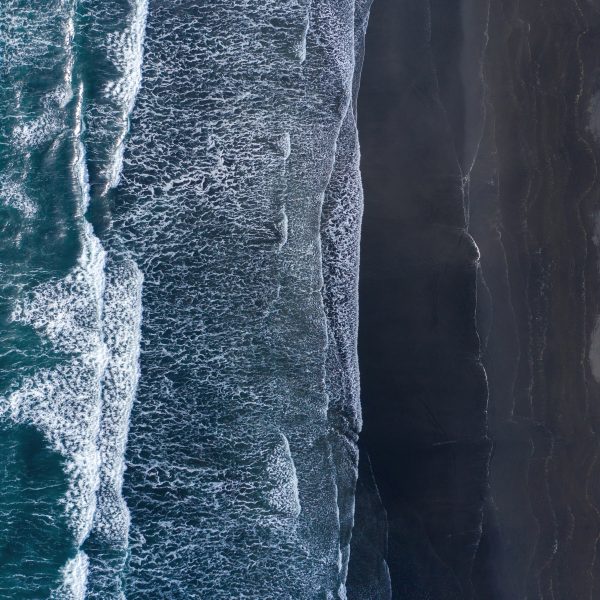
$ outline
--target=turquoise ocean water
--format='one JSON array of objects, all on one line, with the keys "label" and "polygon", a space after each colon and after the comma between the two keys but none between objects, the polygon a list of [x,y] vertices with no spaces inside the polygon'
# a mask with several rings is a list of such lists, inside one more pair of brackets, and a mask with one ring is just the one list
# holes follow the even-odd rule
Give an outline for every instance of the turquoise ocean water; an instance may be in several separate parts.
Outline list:
[{"label": "turquoise ocean water", "polygon": [[0,597],[17,599],[344,598],[353,510],[360,414],[356,343],[356,297],[359,233],[362,204],[354,105],[368,3],[351,0],[4,0],[0,10]]}]

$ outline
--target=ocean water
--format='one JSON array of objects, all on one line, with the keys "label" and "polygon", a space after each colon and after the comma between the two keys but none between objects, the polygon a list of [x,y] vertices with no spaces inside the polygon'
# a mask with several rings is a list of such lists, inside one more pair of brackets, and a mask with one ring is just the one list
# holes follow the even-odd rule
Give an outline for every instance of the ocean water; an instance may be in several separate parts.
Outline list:
[{"label": "ocean water", "polygon": [[358,251],[362,205],[355,101],[369,4],[361,0],[5,0],[0,6],[0,458],[0,597],[18,599],[345,598],[361,422],[356,348]]}]

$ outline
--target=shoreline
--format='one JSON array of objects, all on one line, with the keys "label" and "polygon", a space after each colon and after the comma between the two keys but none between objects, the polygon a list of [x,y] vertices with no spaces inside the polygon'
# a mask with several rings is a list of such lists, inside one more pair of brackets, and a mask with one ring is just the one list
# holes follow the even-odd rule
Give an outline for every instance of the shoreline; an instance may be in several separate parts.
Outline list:
[{"label": "shoreline", "polygon": [[[524,0],[518,6],[469,0],[454,3],[376,0],[371,11],[358,111],[365,203],[361,261],[359,352],[364,422],[360,456],[369,456],[382,505],[377,514],[357,516],[357,526],[365,530],[389,522],[389,549],[380,541],[379,551],[389,564],[392,598],[431,597],[445,599],[589,598],[598,593],[597,537],[600,526],[599,464],[600,385],[594,376],[597,346],[594,333],[600,308],[597,226],[600,152],[597,136],[600,7],[591,2],[577,9],[554,0],[541,7],[533,0]],[[357,496],[357,506],[370,504]]]}]

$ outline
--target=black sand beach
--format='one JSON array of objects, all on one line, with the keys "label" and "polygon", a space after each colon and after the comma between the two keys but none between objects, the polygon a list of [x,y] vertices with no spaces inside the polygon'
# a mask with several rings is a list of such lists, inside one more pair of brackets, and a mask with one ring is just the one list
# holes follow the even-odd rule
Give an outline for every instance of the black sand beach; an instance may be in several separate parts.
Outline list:
[{"label": "black sand beach", "polygon": [[[362,440],[362,460],[349,582],[349,598],[442,599],[600,598],[597,553],[600,498],[598,452],[599,388],[590,366],[599,359],[589,349],[599,309],[596,217],[598,198],[597,94],[600,89],[600,4],[591,2],[476,0],[375,0],[369,25],[359,105],[365,208],[362,240],[359,343],[364,421]],[[392,589],[386,588],[386,564]]]}]

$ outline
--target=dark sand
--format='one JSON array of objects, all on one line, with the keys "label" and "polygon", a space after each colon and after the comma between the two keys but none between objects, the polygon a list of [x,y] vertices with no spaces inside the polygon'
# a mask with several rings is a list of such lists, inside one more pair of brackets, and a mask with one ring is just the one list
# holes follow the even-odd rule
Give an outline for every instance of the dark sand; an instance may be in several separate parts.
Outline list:
[{"label": "dark sand", "polygon": [[[388,563],[395,598],[462,598],[469,585],[472,564],[479,541],[483,501],[486,491],[489,444],[485,436],[486,381],[479,358],[479,342],[475,326],[477,249],[465,229],[465,199],[462,182],[465,110],[464,91],[448,73],[458,70],[462,40],[460,16],[456,3],[438,1],[436,20],[429,20],[427,3],[417,0],[375,0],[368,29],[365,62],[359,98],[359,118],[365,198],[361,263],[360,324],[359,352],[361,363],[364,421],[362,448],[370,457],[389,523]],[[436,61],[443,64],[444,82],[436,77]],[[444,102],[453,108],[453,120],[449,120]],[[429,44],[429,31],[437,36],[438,44]]]},{"label": "dark sand", "polygon": [[369,454],[382,508],[368,466],[361,466],[348,595],[353,600],[389,598],[383,573],[388,565],[394,599],[600,599],[596,552],[600,532],[599,387],[590,370],[587,350],[599,310],[598,257],[593,233],[599,194],[599,147],[589,126],[594,96],[600,91],[600,3],[559,0],[491,0],[489,13],[486,0],[374,0],[358,104],[365,200],[361,266],[359,355],[361,363],[364,422],[362,453]]}]

